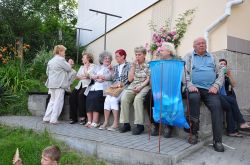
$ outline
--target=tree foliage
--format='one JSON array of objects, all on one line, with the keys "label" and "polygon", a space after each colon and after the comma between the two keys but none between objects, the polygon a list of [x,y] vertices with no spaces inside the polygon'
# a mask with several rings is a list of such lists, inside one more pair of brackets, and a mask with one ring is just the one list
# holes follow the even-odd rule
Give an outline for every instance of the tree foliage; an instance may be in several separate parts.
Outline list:
[{"label": "tree foliage", "polygon": [[[74,27],[76,23],[76,16],[75,14],[76,4],[75,0],[0,0],[0,46],[3,46],[9,44],[15,45],[15,39],[18,37],[23,37],[24,43],[28,43],[31,47],[31,51],[25,55],[27,59],[32,59],[37,51],[39,51],[43,47],[50,49],[56,44],[64,44],[71,51],[70,54],[75,54],[75,38],[76,34]],[[59,31],[63,34],[60,40],[60,35]]]}]

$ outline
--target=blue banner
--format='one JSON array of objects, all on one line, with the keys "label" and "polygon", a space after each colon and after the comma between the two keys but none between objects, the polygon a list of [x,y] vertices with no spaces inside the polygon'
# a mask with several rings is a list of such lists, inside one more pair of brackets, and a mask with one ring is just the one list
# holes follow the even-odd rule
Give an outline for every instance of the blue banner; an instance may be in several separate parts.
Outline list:
[{"label": "blue banner", "polygon": [[162,122],[161,123],[174,126],[181,127],[190,128],[187,122],[184,114],[184,110],[181,93],[181,84],[182,76],[184,68],[184,61],[178,60],[160,60],[158,61],[153,61],[149,62],[151,73],[151,80],[153,99],[154,100],[153,115],[154,121],[158,123]]}]

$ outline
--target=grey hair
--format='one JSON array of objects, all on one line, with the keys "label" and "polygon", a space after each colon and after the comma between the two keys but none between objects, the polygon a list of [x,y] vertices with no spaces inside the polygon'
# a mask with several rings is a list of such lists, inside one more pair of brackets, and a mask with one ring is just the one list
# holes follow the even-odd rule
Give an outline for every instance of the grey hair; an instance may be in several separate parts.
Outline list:
[{"label": "grey hair", "polygon": [[134,50],[135,53],[139,53],[146,54],[147,52],[146,48],[142,46],[138,46],[140,47],[135,47]]},{"label": "grey hair", "polygon": [[110,58],[111,62],[113,58],[112,59],[112,54],[111,53],[107,51],[102,51],[104,52],[100,53],[99,58],[99,63],[102,64],[103,64],[103,62],[105,58],[106,57]]},{"label": "grey hair", "polygon": [[162,45],[168,52],[169,50],[172,56],[176,56],[176,52],[174,44],[167,42],[163,42]]},{"label": "grey hair", "polygon": [[199,37],[197,38],[193,41],[193,45],[194,45],[199,41],[197,40],[202,40],[206,43],[204,44],[207,44],[207,42],[205,38],[203,37]]}]

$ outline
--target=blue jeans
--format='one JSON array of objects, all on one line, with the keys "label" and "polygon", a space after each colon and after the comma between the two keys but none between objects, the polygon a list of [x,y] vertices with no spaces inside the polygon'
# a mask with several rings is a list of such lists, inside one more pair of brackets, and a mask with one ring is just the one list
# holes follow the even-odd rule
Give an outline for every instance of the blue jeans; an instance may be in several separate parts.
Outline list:
[{"label": "blue jeans", "polygon": [[206,89],[198,88],[199,92],[197,93],[195,92],[189,93],[190,114],[191,119],[193,122],[197,122],[199,121],[200,111],[200,101],[202,100],[206,106],[207,106],[211,113],[212,125],[213,137],[213,141],[216,142],[222,142],[223,121],[222,109],[219,96],[218,94],[214,94],[208,93],[208,90]]},{"label": "blue jeans", "polygon": [[227,129],[228,133],[232,133],[236,132],[237,128],[237,124],[241,124],[246,122],[245,121],[239,109],[236,98],[232,96],[229,96],[221,95],[220,98],[222,106],[222,108],[226,111],[227,115],[227,124],[228,128]]}]

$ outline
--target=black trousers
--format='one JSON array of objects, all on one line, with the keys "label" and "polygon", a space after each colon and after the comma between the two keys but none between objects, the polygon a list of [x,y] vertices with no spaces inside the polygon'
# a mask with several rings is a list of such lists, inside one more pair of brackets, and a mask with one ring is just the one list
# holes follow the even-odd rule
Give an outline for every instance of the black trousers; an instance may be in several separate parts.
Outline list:
[{"label": "black trousers", "polygon": [[228,96],[222,95],[220,96],[222,108],[226,111],[227,121],[227,129],[228,133],[235,133],[237,130],[237,125],[240,124],[245,123],[245,121],[240,111],[239,107],[237,103],[236,97],[232,96]]},{"label": "black trousers", "polygon": [[214,94],[208,93],[208,90],[206,89],[199,88],[198,87],[199,91],[198,93],[194,92],[195,93],[189,93],[190,114],[191,120],[195,122],[197,122],[199,121],[200,111],[200,101],[202,100],[206,106],[207,106],[211,113],[212,125],[213,136],[213,140],[216,142],[222,142],[223,120],[222,109],[222,108],[219,95],[218,94]]},{"label": "black trousers", "polygon": [[70,107],[70,119],[74,121],[78,121],[78,116],[77,118],[78,114],[80,118],[83,117],[87,118],[86,117],[86,96],[84,94],[86,88],[79,88],[78,90],[76,89],[73,90],[71,94],[69,99]]}]

